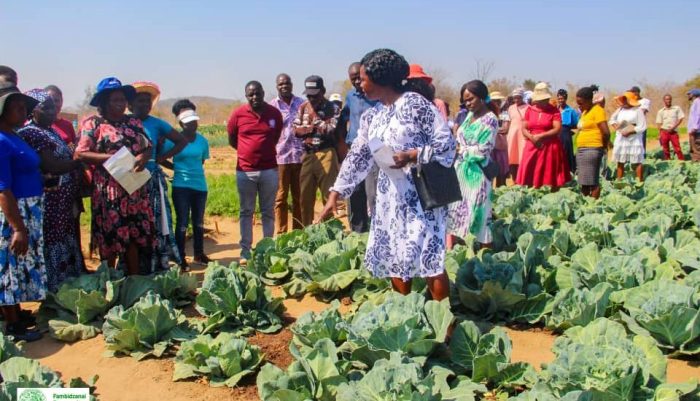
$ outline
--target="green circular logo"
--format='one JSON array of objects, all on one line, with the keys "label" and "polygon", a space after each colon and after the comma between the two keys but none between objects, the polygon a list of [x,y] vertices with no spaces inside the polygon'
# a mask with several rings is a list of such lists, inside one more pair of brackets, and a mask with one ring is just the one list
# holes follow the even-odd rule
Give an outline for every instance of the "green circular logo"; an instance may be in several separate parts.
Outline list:
[{"label": "green circular logo", "polygon": [[46,401],[46,399],[42,392],[40,390],[32,389],[26,389],[28,390],[24,390],[20,395],[19,393],[18,401]]}]

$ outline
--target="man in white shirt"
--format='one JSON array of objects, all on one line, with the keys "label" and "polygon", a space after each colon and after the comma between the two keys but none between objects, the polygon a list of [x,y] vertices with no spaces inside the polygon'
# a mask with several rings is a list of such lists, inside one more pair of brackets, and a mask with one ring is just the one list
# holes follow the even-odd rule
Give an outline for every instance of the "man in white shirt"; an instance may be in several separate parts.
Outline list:
[{"label": "man in white shirt", "polygon": [[674,151],[679,160],[684,160],[679,141],[677,130],[685,117],[683,112],[680,107],[672,104],[672,98],[670,94],[665,94],[663,98],[664,103],[664,107],[659,110],[656,117],[656,124],[659,130],[660,136],[660,140],[664,155],[664,160],[670,160],[670,155],[669,142],[673,145]]},{"label": "man in white shirt", "polygon": [[[650,110],[651,106],[651,102],[649,99],[641,97],[641,90],[638,86],[634,86],[628,90],[635,94],[639,102],[639,108],[643,111],[645,118]],[[644,150],[646,156],[647,138],[647,129],[642,134]]]}]

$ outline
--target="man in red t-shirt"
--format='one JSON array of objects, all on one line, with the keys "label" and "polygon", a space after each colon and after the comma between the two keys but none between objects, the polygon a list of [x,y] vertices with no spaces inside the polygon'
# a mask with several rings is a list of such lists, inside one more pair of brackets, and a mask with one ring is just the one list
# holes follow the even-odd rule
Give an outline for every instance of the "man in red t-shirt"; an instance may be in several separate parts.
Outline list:
[{"label": "man in red t-shirt", "polygon": [[[77,140],[75,130],[72,122],[58,116],[52,127],[65,143],[69,145],[77,145]],[[63,97],[62,92],[56,85],[50,85],[45,88],[55,103],[58,113],[60,113],[63,105]]]},{"label": "man in red t-shirt", "polygon": [[281,113],[274,107],[264,102],[264,89],[258,81],[252,81],[245,85],[245,94],[248,104],[239,107],[233,111],[227,125],[229,143],[237,152],[236,176],[240,202],[239,222],[241,235],[240,244],[242,261],[249,258],[253,239],[252,230],[253,216],[256,198],[259,197],[259,207],[261,211],[264,237],[272,237],[274,233],[274,206],[278,183],[278,175],[276,155],[276,147],[283,128],[283,119]]}]

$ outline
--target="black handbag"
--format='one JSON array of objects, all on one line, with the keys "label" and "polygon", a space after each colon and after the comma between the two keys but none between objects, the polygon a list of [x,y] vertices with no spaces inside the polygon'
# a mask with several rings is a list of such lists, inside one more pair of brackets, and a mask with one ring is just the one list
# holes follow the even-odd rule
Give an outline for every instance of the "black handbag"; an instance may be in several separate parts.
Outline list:
[{"label": "black handbag", "polygon": [[446,167],[436,161],[425,164],[420,164],[411,168],[411,172],[421,204],[424,210],[430,210],[448,205],[448,204],[462,200],[462,196],[460,187],[456,172],[453,166]]},{"label": "black handbag", "polygon": [[491,181],[495,178],[500,175],[500,166],[490,158],[485,166],[479,165],[487,180]]}]

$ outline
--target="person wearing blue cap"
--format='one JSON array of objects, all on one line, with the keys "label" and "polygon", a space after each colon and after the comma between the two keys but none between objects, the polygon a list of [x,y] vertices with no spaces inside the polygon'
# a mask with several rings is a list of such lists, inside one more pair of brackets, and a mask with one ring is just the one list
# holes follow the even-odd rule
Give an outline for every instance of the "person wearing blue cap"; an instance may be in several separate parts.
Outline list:
[{"label": "person wearing blue cap", "polygon": [[700,89],[695,88],[687,92],[688,98],[691,103],[692,101],[689,113],[687,125],[687,129],[689,136],[691,155],[692,161],[700,161]]},{"label": "person wearing blue cap", "polygon": [[140,274],[140,260],[150,264],[150,258],[144,257],[151,254],[157,244],[157,240],[154,236],[155,231],[153,210],[150,203],[148,183],[130,194],[108,173],[102,164],[124,146],[137,158],[133,170],[142,172],[150,158],[152,146],[139,119],[125,114],[128,102],[135,97],[136,91],[133,86],[123,85],[117,78],[111,77],[102,80],[97,86],[97,90],[89,104],[97,108],[97,114],[86,118],[82,123],[80,129],[80,138],[75,152],[78,159],[92,166],[92,175],[93,187],[91,199],[92,207],[92,228],[91,245],[99,250],[101,260],[106,261],[111,268],[116,266],[117,256],[126,268],[127,274]]}]

